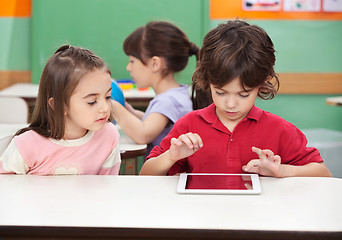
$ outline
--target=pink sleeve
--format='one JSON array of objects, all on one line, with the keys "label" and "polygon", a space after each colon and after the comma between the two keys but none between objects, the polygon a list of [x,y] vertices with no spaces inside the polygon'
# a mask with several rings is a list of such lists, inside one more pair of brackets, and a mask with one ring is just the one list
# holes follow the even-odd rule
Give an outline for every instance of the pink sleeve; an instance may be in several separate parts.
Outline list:
[{"label": "pink sleeve", "polygon": [[[119,173],[121,161],[120,149],[118,141],[116,141],[115,144],[115,146],[112,151],[110,155],[106,160],[102,166],[102,167],[99,172],[98,175],[118,175]],[[117,131],[117,139],[119,138],[119,134]]]}]

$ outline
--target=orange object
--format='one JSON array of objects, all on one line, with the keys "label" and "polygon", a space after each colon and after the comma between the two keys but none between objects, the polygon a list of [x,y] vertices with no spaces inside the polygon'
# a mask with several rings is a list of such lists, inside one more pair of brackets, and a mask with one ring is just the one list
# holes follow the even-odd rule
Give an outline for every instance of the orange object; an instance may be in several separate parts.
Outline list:
[{"label": "orange object", "polygon": [[235,19],[237,18],[246,20],[249,19],[281,19],[285,20],[287,19],[298,20],[296,19],[305,20],[342,20],[342,12],[323,12],[323,9],[319,12],[287,12],[283,11],[283,5],[280,11],[246,11],[242,9],[242,0],[236,0],[232,1],[224,0],[210,0],[210,19],[214,20],[227,19]]},{"label": "orange object", "polygon": [[32,0],[2,0],[0,3],[0,17],[31,17]]},{"label": "orange object", "polygon": [[140,90],[143,91],[149,90],[149,87],[145,87],[147,88],[138,88],[139,92]]}]

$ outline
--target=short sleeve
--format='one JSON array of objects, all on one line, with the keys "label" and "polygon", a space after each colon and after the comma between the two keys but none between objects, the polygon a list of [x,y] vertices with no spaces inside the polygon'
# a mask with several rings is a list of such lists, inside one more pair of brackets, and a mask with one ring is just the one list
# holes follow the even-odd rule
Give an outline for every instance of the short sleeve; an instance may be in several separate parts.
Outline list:
[{"label": "short sleeve", "polygon": [[118,143],[110,155],[106,160],[103,165],[99,173],[99,175],[118,175],[119,173],[121,161],[120,149]]},{"label": "short sleeve", "polygon": [[13,138],[5,150],[2,154],[0,158],[0,173],[8,173],[25,174],[28,172],[29,168],[27,164],[22,157],[17,147],[14,139]]}]

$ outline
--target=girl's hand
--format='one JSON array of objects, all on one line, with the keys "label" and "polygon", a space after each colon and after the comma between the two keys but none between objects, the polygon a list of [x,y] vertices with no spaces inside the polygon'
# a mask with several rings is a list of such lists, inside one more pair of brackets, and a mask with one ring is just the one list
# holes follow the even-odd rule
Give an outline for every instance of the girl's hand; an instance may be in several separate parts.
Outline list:
[{"label": "girl's hand", "polygon": [[189,132],[189,133],[184,134],[180,135],[177,139],[172,137],[171,141],[171,145],[169,151],[170,156],[171,160],[175,162],[183,158],[185,158],[191,155],[201,148],[202,146],[203,148],[203,143],[201,138],[198,134]]},{"label": "girl's hand", "polygon": [[279,177],[283,177],[283,175],[281,172],[281,157],[278,155],[274,155],[274,153],[270,150],[264,150],[254,147],[252,147],[252,151],[259,155],[259,159],[255,159],[251,160],[248,164],[242,167],[242,171],[253,173],[257,173],[264,176]]},{"label": "girl's hand", "polygon": [[133,108],[131,104],[129,104],[126,100],[125,102],[125,107],[127,110],[133,114],[134,114],[135,109]]}]

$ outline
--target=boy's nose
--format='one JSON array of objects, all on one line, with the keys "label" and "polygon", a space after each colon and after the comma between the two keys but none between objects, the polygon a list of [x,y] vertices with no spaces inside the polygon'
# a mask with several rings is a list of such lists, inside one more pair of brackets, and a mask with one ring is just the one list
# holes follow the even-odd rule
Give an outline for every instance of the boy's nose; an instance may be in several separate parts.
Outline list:
[{"label": "boy's nose", "polygon": [[228,96],[226,100],[226,104],[225,102],[227,108],[231,109],[235,107],[236,107],[237,103],[236,98],[233,96]]}]

